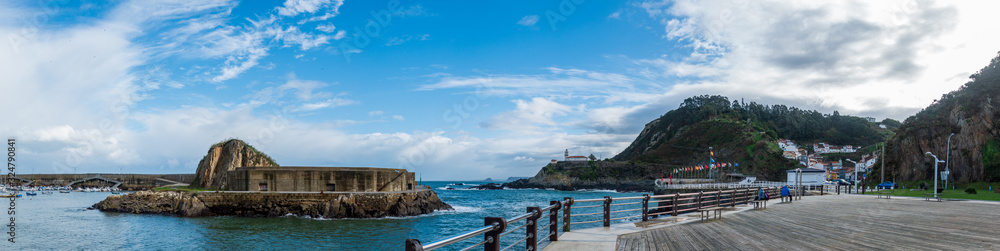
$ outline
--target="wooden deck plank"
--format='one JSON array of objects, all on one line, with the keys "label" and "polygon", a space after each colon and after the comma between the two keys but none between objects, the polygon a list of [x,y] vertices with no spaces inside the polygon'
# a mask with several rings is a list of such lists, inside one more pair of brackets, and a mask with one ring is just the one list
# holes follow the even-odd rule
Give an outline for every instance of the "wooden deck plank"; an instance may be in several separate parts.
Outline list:
[{"label": "wooden deck plank", "polygon": [[877,199],[873,196],[845,195],[808,197],[792,203],[778,204],[763,210],[747,211],[729,215],[721,219],[673,226],[622,235],[619,239],[643,245],[630,245],[626,250],[784,250],[792,249],[841,250],[863,249],[884,250],[888,249],[929,250],[1000,250],[1000,230],[997,225],[1000,214],[1000,203],[965,201],[928,202],[921,199]]}]

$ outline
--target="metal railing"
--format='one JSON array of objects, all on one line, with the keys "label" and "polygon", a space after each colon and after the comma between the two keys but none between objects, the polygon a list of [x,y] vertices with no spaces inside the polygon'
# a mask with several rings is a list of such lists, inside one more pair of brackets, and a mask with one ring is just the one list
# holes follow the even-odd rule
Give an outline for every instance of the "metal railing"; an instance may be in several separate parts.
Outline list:
[{"label": "metal railing", "polygon": [[[545,241],[558,241],[560,221],[559,214],[562,210],[562,232],[570,232],[573,225],[601,222],[604,227],[609,227],[612,221],[633,219],[647,221],[652,217],[667,215],[675,216],[709,207],[734,207],[752,202],[757,196],[757,188],[742,188],[738,189],[707,191],[692,193],[679,193],[651,196],[647,194],[640,196],[615,198],[608,196],[596,199],[575,200],[571,197],[566,197],[561,201],[550,201],[550,205],[544,208],[534,207],[527,207],[526,212],[508,220],[502,217],[486,217],[482,227],[423,245],[418,239],[407,239],[405,245],[406,251],[435,250],[479,236],[483,236],[481,242],[465,247],[459,250],[469,250],[482,246],[483,250],[492,251],[508,250],[522,244],[525,250],[534,251]],[[525,229],[524,235],[502,249],[500,239],[521,229]],[[779,198],[779,188],[775,187],[761,188],[772,198]],[[539,225],[543,231],[548,226],[548,234],[539,236]],[[513,228],[508,228],[511,224],[524,221],[523,225]],[[538,221],[546,218],[548,224],[540,225]],[[573,209],[580,211],[574,215]]]},{"label": "metal railing", "polygon": [[657,180],[656,183],[658,188],[667,189],[733,189],[746,188],[769,187],[780,187],[786,185],[786,182],[758,181],[750,183],[744,183],[740,182],[732,183],[702,183],[680,184],[664,184],[666,181]]}]

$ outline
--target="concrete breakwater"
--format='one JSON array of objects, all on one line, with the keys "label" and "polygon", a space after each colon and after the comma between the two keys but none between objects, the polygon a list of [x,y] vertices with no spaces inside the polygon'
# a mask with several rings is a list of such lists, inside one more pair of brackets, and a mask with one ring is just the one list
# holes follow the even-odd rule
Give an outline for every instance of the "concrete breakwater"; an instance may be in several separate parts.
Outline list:
[{"label": "concrete breakwater", "polygon": [[154,214],[172,214],[189,217],[226,215],[250,217],[276,217],[288,215],[307,216],[315,218],[368,218],[412,216],[429,213],[438,210],[452,210],[451,206],[441,201],[433,190],[421,188],[415,191],[370,193],[322,193],[310,192],[288,193],[260,192],[176,192],[172,191],[158,192],[143,191],[125,195],[112,195],[92,207],[101,211]]}]

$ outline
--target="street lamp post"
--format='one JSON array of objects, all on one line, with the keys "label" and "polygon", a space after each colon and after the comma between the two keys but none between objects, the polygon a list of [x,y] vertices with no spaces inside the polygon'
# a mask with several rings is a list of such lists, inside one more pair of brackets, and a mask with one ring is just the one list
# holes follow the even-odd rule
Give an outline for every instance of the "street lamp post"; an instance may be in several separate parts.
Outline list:
[{"label": "street lamp post", "polygon": [[946,154],[946,167],[945,174],[943,178],[945,179],[945,189],[947,189],[948,181],[948,177],[950,173],[949,165],[950,163],[950,143],[951,137],[956,134],[955,133],[951,133],[948,138],[948,146]]},{"label": "street lamp post", "polygon": [[853,163],[854,163],[854,185],[855,192],[857,192],[857,187],[859,183],[857,175],[858,171],[858,163],[854,161],[849,159],[844,159]]},{"label": "street lamp post", "polygon": [[935,155],[930,152],[927,152],[924,154],[934,157],[935,161],[934,180],[934,198],[938,198],[937,194],[938,180],[938,163],[942,162],[946,162],[938,159]]},{"label": "street lamp post", "polygon": [[886,146],[884,142],[882,144],[882,152],[881,150],[882,156],[881,158],[882,164],[880,168],[881,172],[880,176],[881,180],[880,182],[884,182],[885,180],[884,174],[886,168],[884,162],[885,154],[885,148]]}]

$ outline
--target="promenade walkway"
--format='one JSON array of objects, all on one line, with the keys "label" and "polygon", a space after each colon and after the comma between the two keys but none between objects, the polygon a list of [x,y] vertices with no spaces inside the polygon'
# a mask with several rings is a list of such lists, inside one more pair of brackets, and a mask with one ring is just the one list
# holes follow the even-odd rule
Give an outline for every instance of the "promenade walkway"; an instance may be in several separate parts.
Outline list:
[{"label": "promenade walkway", "polygon": [[[722,219],[703,222],[696,220],[685,220],[648,229],[629,227],[625,224],[618,227],[575,230],[560,236],[560,240],[548,246],[546,250],[774,250],[1000,250],[1000,203],[977,201],[925,201],[921,198],[897,197],[890,199],[878,199],[874,196],[858,195],[830,195],[826,196],[809,196],[793,203],[773,203],[763,210],[742,210],[725,214]],[[612,236],[617,237],[613,243],[607,240]]]},{"label": "promenade walkway", "polygon": [[[542,250],[547,251],[572,251],[595,250],[615,250],[618,243],[619,236],[645,231],[653,230],[682,224],[695,223],[699,221],[699,215],[695,213],[679,215],[678,217],[667,217],[655,219],[645,222],[614,224],[610,227],[600,227],[576,230],[560,235],[558,241],[550,243]],[[725,219],[734,213],[751,209],[753,207],[744,205],[736,208],[734,211],[724,211],[721,218]]]}]

